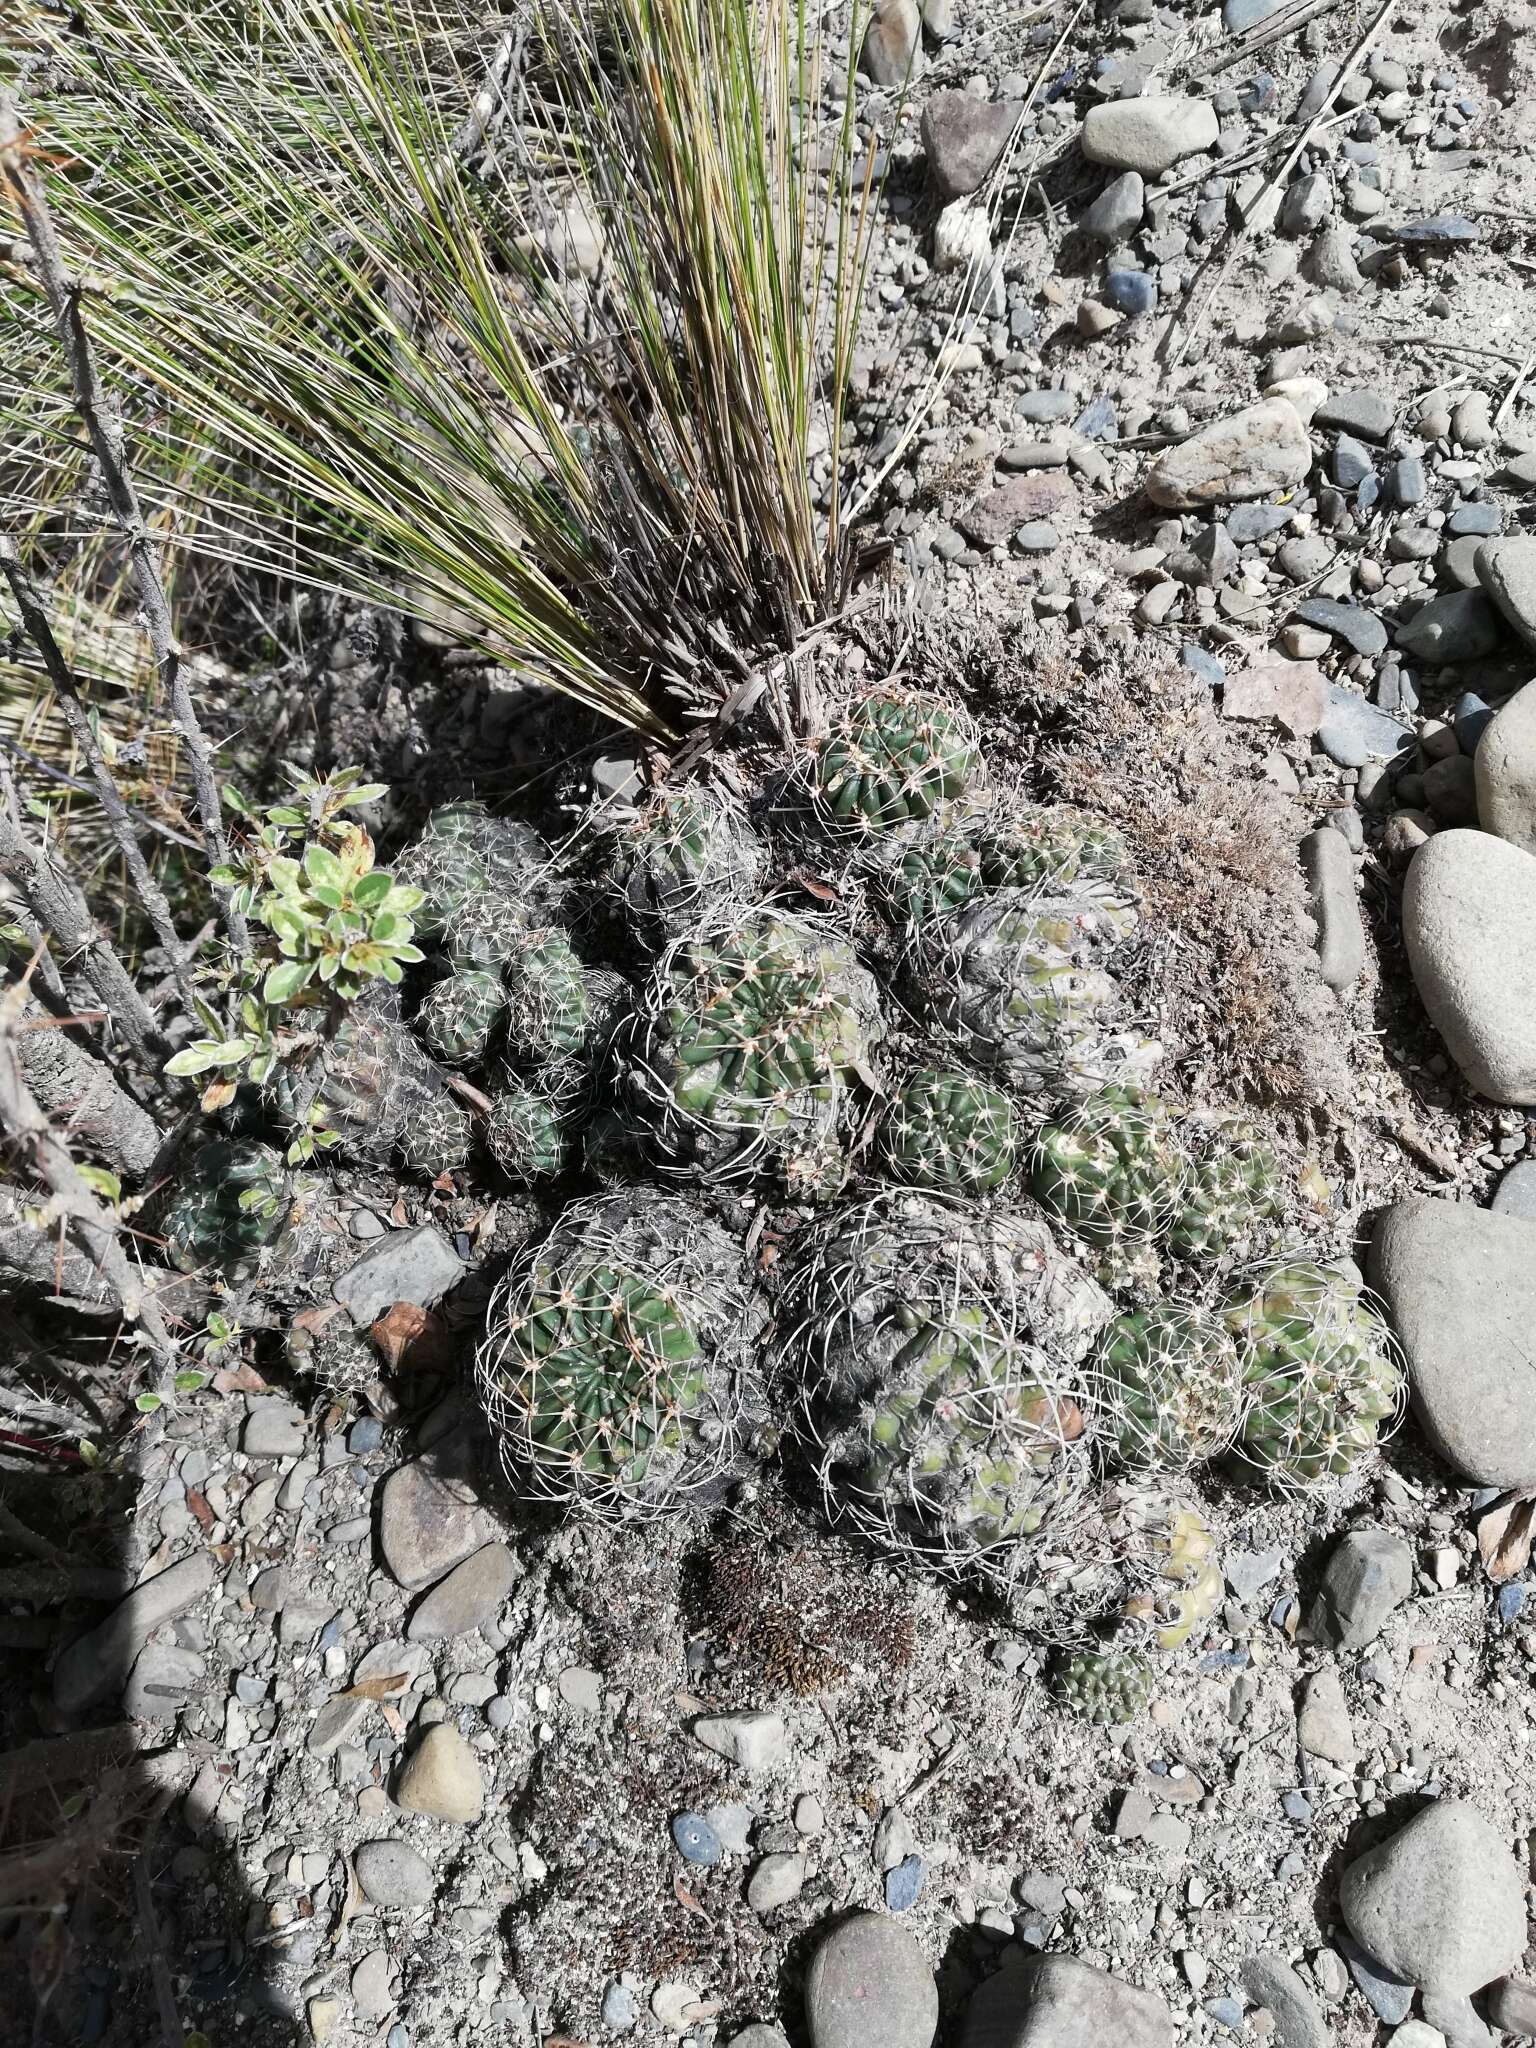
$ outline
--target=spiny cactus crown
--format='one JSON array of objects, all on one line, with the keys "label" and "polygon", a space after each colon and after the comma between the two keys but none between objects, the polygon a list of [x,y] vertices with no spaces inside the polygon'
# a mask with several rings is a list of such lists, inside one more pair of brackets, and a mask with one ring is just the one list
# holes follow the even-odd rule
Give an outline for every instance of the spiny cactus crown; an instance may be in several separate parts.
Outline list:
[{"label": "spiny cactus crown", "polygon": [[664,1150],[717,1174],[776,1171],[792,1185],[812,1190],[842,1178],[838,1142],[851,1116],[854,1084],[880,1029],[875,986],[843,941],[796,922],[765,912],[720,935],[675,946],[662,960],[643,999],[640,1057],[636,1073],[638,1105]]},{"label": "spiny cactus crown", "polygon": [[877,693],[861,701],[824,743],[816,760],[818,791],[825,815],[837,826],[880,833],[929,816],[937,805],[962,793],[978,762],[971,723],[956,708],[915,696]]},{"label": "spiny cactus crown", "polygon": [[502,980],[505,993],[508,1049],[517,1057],[535,1062],[577,1055],[586,1043],[591,1021],[589,994],[584,970],[566,935],[556,927],[525,934],[525,943],[504,966]]},{"label": "spiny cactus crown", "polygon": [[183,1272],[214,1266],[230,1279],[245,1277],[255,1269],[259,1252],[279,1237],[290,1208],[291,1184],[282,1159],[272,1147],[245,1140],[216,1140],[201,1146],[185,1167],[163,1217],[163,1234],[171,1261]]},{"label": "spiny cactus crown", "polygon": [[492,969],[460,967],[429,989],[414,1019],[419,1033],[433,1053],[457,1066],[482,1060],[508,1008],[508,997],[499,974]]},{"label": "spiny cactus crown", "polygon": [[396,1140],[397,1153],[404,1167],[431,1180],[442,1173],[459,1170],[467,1164],[471,1147],[471,1129],[468,1114],[445,1092],[422,1092],[407,1105]]},{"label": "spiny cactus crown", "polygon": [[1046,1125],[1037,1136],[1030,1185],[1041,1205],[1090,1243],[1116,1254],[1158,1237],[1178,1213],[1184,1166],[1174,1144],[1167,1112],[1156,1097],[1116,1085],[1088,1099],[1066,1117]]},{"label": "spiny cactus crown", "polygon": [[498,1289],[477,1364],[481,1394],[514,1483],[533,1499],[616,1512],[676,1503],[715,1480],[734,1453],[741,1399],[729,1358],[743,1355],[756,1327],[741,1278],[740,1250],[716,1226],[675,1198],[640,1194],[599,1198],[568,1210],[545,1241]]},{"label": "spiny cactus crown", "polygon": [[1264,1226],[1282,1215],[1280,1162],[1273,1147],[1250,1121],[1236,1114],[1190,1116],[1180,1128],[1179,1136],[1186,1163],[1182,1199],[1170,1236],[1171,1247],[1181,1258],[1207,1257],[1252,1249]]},{"label": "spiny cactus crown", "polygon": [[1073,1366],[1109,1307],[1097,1288],[1058,1252],[1044,1228],[1023,1217],[983,1218],[918,1197],[881,1197],[835,1218],[802,1256],[792,1292],[799,1318],[788,1340],[788,1360],[800,1379],[803,1423],[829,1502],[881,1542],[959,1576],[979,1572],[1009,1587],[1030,1569],[1036,1536],[1080,1500],[1085,1480],[1085,1422]]},{"label": "spiny cactus crown", "polygon": [[763,853],[737,803],[719,789],[693,784],[657,796],[615,827],[611,868],[622,900],[634,914],[664,932],[680,933],[718,916],[732,904],[747,904],[755,894]]},{"label": "spiny cactus crown", "polygon": [[1107,1328],[1094,1365],[1094,1398],[1124,1463],[1180,1471],[1222,1456],[1238,1438],[1246,1401],[1243,1362],[1236,1338],[1221,1317],[1194,1304],[1164,1303],[1123,1313]]},{"label": "spiny cactus crown", "polygon": [[1013,1171],[1017,1155],[1016,1117],[1010,1099],[972,1074],[926,1067],[907,1078],[890,1104],[881,1127],[884,1159],[893,1177],[912,1185],[963,1193],[982,1193],[999,1187]]},{"label": "spiny cactus crown", "polygon": [[1359,1277],[1351,1271],[1297,1261],[1271,1266],[1228,1311],[1227,1319],[1242,1353],[1249,1403],[1240,1438],[1240,1453],[1276,1483],[1307,1484],[1348,1475],[1376,1445],[1379,1431],[1396,1416],[1403,1382],[1386,1327],[1365,1301]]},{"label": "spiny cactus crown", "polygon": [[1075,1651],[1062,1658],[1053,1673],[1053,1689],[1061,1705],[1097,1726],[1121,1726],[1134,1720],[1150,1702],[1156,1685],[1155,1668],[1149,1658],[1138,1652],[1105,1648]]},{"label": "spiny cactus crown", "polygon": [[500,1167],[513,1178],[527,1183],[556,1177],[564,1170],[569,1152],[569,1140],[560,1102],[536,1085],[516,1085],[497,1096],[485,1128],[485,1146]]}]

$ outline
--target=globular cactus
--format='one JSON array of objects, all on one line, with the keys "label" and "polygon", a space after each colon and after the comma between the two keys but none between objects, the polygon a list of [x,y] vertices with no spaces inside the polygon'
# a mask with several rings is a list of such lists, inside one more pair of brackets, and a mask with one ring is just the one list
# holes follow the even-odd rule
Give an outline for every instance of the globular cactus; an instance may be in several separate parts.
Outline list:
[{"label": "globular cactus", "polygon": [[1037,1200],[1084,1240],[1106,1251],[1116,1262],[1130,1262],[1168,1228],[1179,1210],[1184,1170],[1165,1109],[1156,1097],[1120,1085],[1100,1091],[1062,1118],[1046,1124],[1037,1136],[1031,1167],[1031,1188]]},{"label": "globular cactus", "polygon": [[785,1340],[787,1363],[798,1380],[801,1426],[830,1510],[883,1544],[954,1578],[981,1577],[1010,1596],[1026,1583],[1047,1541],[1057,1540],[1086,1496],[1086,1424],[1076,1366],[1109,1312],[1109,1302],[1092,1280],[1057,1248],[1043,1223],[1021,1216],[977,1213],[914,1195],[884,1195],[836,1216],[802,1249],[789,1286],[795,1320]]},{"label": "globular cactus", "polygon": [[928,817],[941,803],[962,794],[979,760],[971,721],[955,707],[911,694],[874,694],[859,702],[821,745],[815,764],[818,801],[824,816],[836,826],[868,833],[884,832]]},{"label": "globular cactus", "polygon": [[284,1357],[289,1367],[339,1397],[355,1396],[380,1379],[382,1358],[366,1333],[335,1325],[316,1331],[296,1322],[286,1331],[283,1342]]},{"label": "globular cactus", "polygon": [[892,1176],[911,1185],[961,1193],[983,1193],[999,1187],[1013,1173],[1017,1156],[1016,1114],[1007,1096],[969,1073],[927,1068],[910,1075],[894,1096],[882,1122],[881,1139],[885,1163]]},{"label": "globular cactus", "polygon": [[465,902],[446,920],[441,945],[452,970],[498,971],[526,945],[530,913],[526,901],[502,890],[488,889]]},{"label": "globular cactus", "polygon": [[621,902],[641,927],[658,936],[681,934],[719,917],[734,904],[744,906],[755,900],[763,862],[763,850],[736,799],[712,785],[690,784],[621,812],[611,827],[610,873]]},{"label": "globular cactus", "polygon": [[440,806],[429,815],[421,835],[392,864],[396,880],[424,890],[426,899],[413,916],[419,938],[444,940],[455,923],[467,916],[478,899],[489,895],[527,906],[523,916],[547,918],[562,896],[563,886],[550,849],[537,833],[514,821],[493,817],[483,805],[469,801]]},{"label": "globular cactus", "polygon": [[468,1115],[448,1093],[441,1091],[416,1095],[406,1109],[395,1141],[398,1160],[408,1171],[433,1181],[442,1173],[455,1171],[467,1165],[471,1149],[471,1129]]},{"label": "globular cactus", "polygon": [[1170,1651],[1182,1647],[1217,1612],[1223,1598],[1224,1576],[1212,1531],[1201,1512],[1190,1502],[1142,1487],[1115,1489],[1107,1506],[1108,1523],[1116,1540],[1117,1561],[1127,1584],[1122,1616],[1159,1648]]},{"label": "globular cactus", "polygon": [[1266,1224],[1274,1222],[1283,1212],[1281,1169],[1274,1147],[1250,1121],[1232,1114],[1198,1114],[1185,1119],[1178,1133],[1186,1164],[1183,1193],[1170,1236],[1171,1249],[1183,1258],[1210,1258],[1232,1253],[1251,1254]]},{"label": "globular cactus", "polygon": [[1348,1476],[1375,1449],[1381,1429],[1395,1418],[1402,1392],[1402,1377],[1386,1326],[1364,1299],[1362,1284],[1353,1269],[1293,1261],[1272,1266],[1228,1309],[1227,1320],[1240,1348],[1249,1397],[1238,1453],[1277,1484],[1304,1485]]},{"label": "globular cactus", "polygon": [[524,946],[504,965],[502,979],[506,997],[507,1048],[516,1057],[536,1063],[579,1055],[592,1029],[592,1008],[586,974],[566,935],[556,927],[526,933]]},{"label": "globular cactus", "polygon": [[813,1194],[839,1185],[845,1172],[841,1146],[854,1117],[856,1088],[883,1028],[876,985],[844,940],[786,916],[762,913],[674,946],[660,960],[642,997],[631,1043],[630,1085],[638,1119],[665,1160],[712,1178],[775,1174],[794,1192]]},{"label": "globular cactus", "polygon": [[568,1116],[560,1099],[538,1085],[515,1085],[497,1095],[484,1132],[486,1148],[498,1165],[512,1178],[524,1183],[556,1178],[565,1170],[570,1151]]},{"label": "globular cactus", "polygon": [[1152,1699],[1156,1683],[1155,1667],[1148,1656],[1128,1649],[1100,1648],[1076,1650],[1060,1659],[1052,1674],[1052,1689],[1061,1706],[1097,1726],[1120,1726],[1135,1720]]},{"label": "globular cactus", "polygon": [[1119,1081],[1133,1083],[1151,1073],[1163,1056],[1160,1044],[1127,1027],[1117,983],[1101,962],[1135,922],[1134,905],[1105,885],[1085,882],[1072,897],[1043,900],[1015,890],[985,897],[915,936],[911,969],[937,1028],[981,1064],[999,1068],[1025,1093],[1066,1100]]},{"label": "globular cactus", "polygon": [[257,1270],[263,1252],[279,1239],[290,1209],[293,1189],[281,1156],[269,1146],[246,1140],[219,1139],[202,1146],[184,1165],[162,1215],[161,1228],[169,1258],[179,1270],[189,1272],[212,1267],[231,1280],[246,1279]]},{"label": "globular cactus", "polygon": [[334,1034],[305,1063],[279,1067],[261,1092],[268,1109],[296,1129],[306,1122],[304,1106],[309,1103],[325,1127],[336,1134],[339,1152],[348,1157],[381,1162],[389,1157],[408,1109],[422,1095],[433,1091],[435,1070],[412,1032],[399,1020],[397,995],[392,990],[363,998],[349,1007]]},{"label": "globular cactus", "polygon": [[667,1508],[715,1498],[740,1460],[754,1405],[749,1369],[750,1349],[764,1318],[744,1279],[742,1250],[720,1227],[681,1198],[641,1191],[598,1198],[567,1210],[546,1239],[498,1288],[476,1364],[480,1394],[509,1474],[524,1497],[601,1515]]},{"label": "globular cactus", "polygon": [[1241,1428],[1246,1399],[1243,1359],[1236,1338],[1221,1316],[1194,1304],[1165,1303],[1120,1314],[1105,1332],[1094,1365],[1094,1404],[1125,1465],[1179,1471],[1219,1458],[1235,1443]]},{"label": "globular cactus", "polygon": [[916,929],[927,926],[982,896],[1015,890],[1047,899],[1094,883],[1129,898],[1130,862],[1122,837],[1108,823],[1064,806],[1025,806],[997,817],[995,807],[956,817],[947,814],[905,834],[873,855],[871,877],[876,898],[891,921]]},{"label": "globular cactus", "polygon": [[434,1054],[456,1066],[482,1061],[508,1009],[508,996],[500,975],[488,968],[461,967],[434,984],[421,1003],[415,1021],[417,1031]]}]

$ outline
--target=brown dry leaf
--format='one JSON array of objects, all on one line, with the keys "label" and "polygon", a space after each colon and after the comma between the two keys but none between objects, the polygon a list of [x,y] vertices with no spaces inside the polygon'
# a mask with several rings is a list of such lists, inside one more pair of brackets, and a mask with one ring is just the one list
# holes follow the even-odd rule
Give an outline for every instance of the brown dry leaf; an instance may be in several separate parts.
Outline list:
[{"label": "brown dry leaf", "polygon": [[398,1301],[371,1326],[370,1335],[380,1351],[387,1368],[393,1371],[442,1369],[450,1362],[452,1349],[446,1324],[436,1313],[409,1302]]},{"label": "brown dry leaf", "polygon": [[250,1365],[242,1363],[238,1367],[221,1369],[213,1375],[210,1383],[213,1390],[222,1394],[264,1392],[268,1382]]},{"label": "brown dry leaf", "polygon": [[381,1702],[381,1714],[390,1729],[398,1739],[403,1740],[406,1734],[406,1724],[397,1709],[387,1702]]},{"label": "brown dry leaf", "polygon": [[197,1488],[189,1486],[185,1492],[185,1503],[205,1532],[211,1531],[216,1518],[205,1496]]},{"label": "brown dry leaf", "polygon": [[200,1096],[200,1106],[205,1114],[214,1114],[226,1107],[235,1099],[238,1084],[233,1078],[221,1077],[209,1082]]},{"label": "brown dry leaf", "polygon": [[1529,1564],[1536,1539],[1536,1500],[1530,1492],[1513,1493],[1492,1506],[1477,1524],[1477,1539],[1479,1551],[1488,1577],[1495,1584],[1502,1584],[1518,1576]]},{"label": "brown dry leaf", "polygon": [[673,1883],[674,1896],[684,1910],[707,1923],[709,1916],[700,1903],[686,1887],[680,1874],[674,1876]]},{"label": "brown dry leaf", "polygon": [[351,1918],[364,1907],[365,1899],[350,1856],[344,1858],[348,1881],[347,1892],[340,1908],[337,1920],[330,1937],[333,1948],[340,1946]]},{"label": "brown dry leaf", "polygon": [[841,899],[837,889],[814,876],[808,871],[803,868],[792,870],[788,878],[796,883],[816,900],[828,904],[837,904]]},{"label": "brown dry leaf", "polygon": [[322,1332],[344,1312],[341,1303],[328,1303],[306,1309],[293,1317],[291,1327],[314,1333]]},{"label": "brown dry leaf", "polygon": [[386,1701],[390,1695],[402,1691],[407,1683],[406,1674],[402,1673],[362,1680],[336,1697],[355,1698],[378,1702]]}]

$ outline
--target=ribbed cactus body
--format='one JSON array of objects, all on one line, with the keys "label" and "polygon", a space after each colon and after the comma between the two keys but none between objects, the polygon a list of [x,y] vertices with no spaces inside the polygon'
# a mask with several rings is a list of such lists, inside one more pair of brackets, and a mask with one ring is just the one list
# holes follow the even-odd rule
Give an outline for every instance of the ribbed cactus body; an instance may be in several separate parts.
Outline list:
[{"label": "ribbed cactus body", "polygon": [[200,1147],[180,1169],[175,1189],[164,1210],[161,1228],[168,1254],[179,1271],[213,1268],[229,1279],[246,1278],[257,1269],[261,1253],[280,1237],[291,1204],[291,1184],[281,1156],[269,1146],[245,1140],[216,1140]]},{"label": "ribbed cactus body", "polygon": [[1303,1484],[1347,1476],[1374,1450],[1382,1427],[1395,1416],[1403,1383],[1386,1326],[1364,1300],[1360,1280],[1351,1271],[1292,1261],[1269,1269],[1228,1311],[1228,1323],[1242,1351],[1249,1401],[1240,1440],[1241,1454],[1277,1482]]},{"label": "ribbed cactus body", "polygon": [[1162,1303],[1122,1314],[1107,1329],[1096,1360],[1095,1399],[1125,1464],[1178,1470],[1221,1457],[1238,1438],[1246,1400],[1243,1361],[1236,1338],[1220,1315],[1193,1305]]},{"label": "ribbed cactus body", "polygon": [[567,1210],[541,1248],[525,1259],[498,1291],[477,1365],[482,1398],[514,1483],[531,1497],[599,1512],[671,1506],[706,1493],[739,1453],[748,1353],[761,1319],[744,1282],[740,1249],[710,1220],[676,1197],[639,1194],[599,1198]]},{"label": "ribbed cactus body", "polygon": [[570,1149],[567,1122],[561,1103],[535,1085],[512,1086],[497,1097],[485,1128],[485,1146],[500,1167],[514,1179],[527,1183],[556,1177],[565,1169]]},{"label": "ribbed cactus body", "polygon": [[978,762],[971,722],[954,707],[916,696],[877,693],[857,704],[821,746],[816,765],[818,795],[824,814],[837,827],[881,833],[927,817],[942,803],[962,794]]},{"label": "ribbed cactus body", "polygon": [[797,921],[761,913],[735,928],[675,947],[662,959],[642,999],[633,1076],[636,1110],[662,1154],[714,1176],[773,1173],[805,1193],[839,1184],[843,1174],[841,1145],[853,1117],[856,1088],[881,1029],[877,990],[844,941]]},{"label": "ribbed cactus body", "polygon": [[1148,1656],[1132,1651],[1108,1648],[1079,1650],[1064,1657],[1053,1672],[1053,1689],[1060,1704],[1086,1721],[1103,1726],[1119,1726],[1133,1721],[1150,1703],[1155,1687],[1155,1668]]},{"label": "ribbed cactus body", "polygon": [[1017,1160],[1017,1121],[1009,1098],[971,1073],[929,1068],[908,1076],[888,1106],[880,1132],[885,1162],[892,1176],[912,1185],[959,1193],[983,1193],[999,1187],[1011,1175]]},{"label": "ribbed cactus body", "polygon": [[415,1017],[416,1030],[433,1053],[456,1066],[483,1060],[508,1009],[508,998],[500,974],[490,968],[460,967],[430,988]]},{"label": "ribbed cactus body", "polygon": [[1281,1168],[1274,1147],[1250,1121],[1235,1114],[1193,1115],[1181,1126],[1179,1137],[1187,1160],[1183,1193],[1170,1237],[1171,1249],[1184,1258],[1210,1258],[1233,1252],[1251,1252],[1264,1228],[1282,1213]]},{"label": "ribbed cactus body", "polygon": [[1037,1137],[1031,1169],[1031,1188],[1040,1204],[1088,1242],[1117,1255],[1158,1238],[1179,1212],[1184,1170],[1165,1109],[1156,1097],[1117,1085],[1094,1094],[1066,1116],[1047,1124]]},{"label": "ribbed cactus body", "polygon": [[410,1172],[431,1181],[443,1173],[459,1170],[468,1163],[471,1149],[471,1127],[468,1115],[450,1095],[442,1091],[418,1094],[407,1106],[396,1140],[397,1159]]}]

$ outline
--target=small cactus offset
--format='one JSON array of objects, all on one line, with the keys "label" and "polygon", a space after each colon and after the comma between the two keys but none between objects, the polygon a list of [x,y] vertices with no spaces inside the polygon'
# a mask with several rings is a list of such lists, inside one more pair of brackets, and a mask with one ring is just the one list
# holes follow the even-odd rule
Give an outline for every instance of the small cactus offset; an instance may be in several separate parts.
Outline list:
[{"label": "small cactus offset", "polygon": [[489,889],[465,902],[447,919],[442,936],[443,950],[452,970],[498,972],[527,943],[528,907],[522,899],[498,889]]},{"label": "small cactus offset", "polygon": [[737,802],[716,788],[692,784],[664,793],[628,815],[614,828],[610,870],[621,901],[652,932],[679,935],[717,917],[734,904],[748,905],[756,895],[764,854]]},{"label": "small cactus offset", "polygon": [[185,1166],[163,1213],[161,1227],[169,1257],[178,1270],[189,1272],[212,1267],[232,1281],[247,1278],[257,1270],[262,1252],[273,1245],[281,1235],[292,1201],[291,1183],[281,1156],[269,1146],[245,1140],[216,1140],[202,1146]]},{"label": "small cactus offset", "polygon": [[1158,1098],[1118,1085],[1094,1095],[1064,1118],[1046,1125],[1037,1138],[1031,1173],[1031,1188],[1040,1204],[1088,1242],[1123,1260],[1163,1234],[1180,1210],[1184,1165],[1173,1141],[1168,1115]]},{"label": "small cactus offset", "polygon": [[481,1396],[513,1482],[527,1498],[599,1514],[673,1507],[713,1495],[739,1459],[748,1410],[746,1359],[761,1319],[743,1279],[741,1252],[719,1227],[679,1198],[640,1194],[602,1197],[565,1212],[544,1244],[502,1283],[476,1364]]},{"label": "small cactus offset", "polygon": [[432,1053],[456,1066],[482,1061],[508,1008],[508,997],[499,974],[489,969],[461,967],[432,986],[416,1014],[416,1028]]},{"label": "small cactus offset", "polygon": [[1214,1537],[1206,1520],[1192,1503],[1143,1488],[1122,1489],[1112,1502],[1108,1521],[1117,1540],[1117,1559],[1130,1586],[1123,1617],[1145,1633],[1158,1648],[1171,1651],[1182,1647],[1211,1617],[1221,1604],[1225,1581]]},{"label": "small cactus offset", "polygon": [[1125,1028],[1118,984],[1099,962],[1135,920],[1129,901],[1091,883],[1077,897],[1044,902],[1017,890],[984,897],[915,938],[914,973],[936,1025],[978,1063],[999,1068],[1024,1092],[1067,1100],[1117,1082],[1134,1083],[1149,1074],[1163,1057],[1160,1044]]},{"label": "small cactus offset", "polygon": [[911,1185],[959,1193],[979,1194],[996,1189],[1013,1173],[1017,1157],[1017,1130],[1013,1106],[1004,1094],[970,1074],[929,1068],[910,1075],[893,1099],[884,1119],[881,1134],[884,1160],[892,1176]]},{"label": "small cactus offset", "polygon": [[980,897],[1012,891],[1047,898],[1094,885],[1124,895],[1129,886],[1129,859],[1122,837],[1106,822],[1060,807],[1023,807],[998,821],[993,812],[960,818],[935,818],[926,828],[902,835],[899,842],[875,856],[872,877],[876,899],[891,921],[915,929],[933,924]]},{"label": "small cactus offset", "polygon": [[1242,1356],[1236,1338],[1220,1315],[1193,1305],[1163,1303],[1119,1315],[1105,1333],[1095,1364],[1095,1405],[1125,1465],[1179,1471],[1221,1457],[1233,1446],[1241,1429],[1246,1397]]},{"label": "small cactus offset", "polygon": [[840,1185],[845,1171],[841,1145],[852,1120],[857,1081],[882,1030],[876,985],[844,941],[798,921],[766,913],[670,949],[659,964],[641,1002],[631,1079],[637,1112],[662,1155],[712,1178],[774,1173],[794,1190],[810,1194]]},{"label": "small cactus offset", "polygon": [[1402,1377],[1387,1328],[1366,1302],[1359,1277],[1351,1270],[1290,1261],[1268,1269],[1228,1311],[1227,1319],[1240,1347],[1249,1399],[1238,1448],[1240,1455],[1278,1484],[1306,1485],[1349,1476],[1376,1447],[1380,1431],[1395,1418],[1402,1392]]},{"label": "small cactus offset", "polygon": [[534,1085],[514,1085],[498,1096],[485,1126],[485,1145],[495,1162],[513,1179],[526,1183],[555,1178],[564,1171],[571,1150],[566,1121],[560,1101]]},{"label": "small cactus offset", "polygon": [[513,1056],[536,1063],[578,1055],[586,1044],[592,1021],[586,974],[566,935],[556,927],[526,934],[524,946],[504,965],[502,980],[506,998],[507,1044]]},{"label": "small cactus offset", "polygon": [[468,1164],[471,1148],[471,1129],[468,1115],[448,1093],[423,1091],[411,1101],[406,1110],[395,1142],[399,1162],[410,1172],[432,1181],[443,1173],[456,1171]]},{"label": "small cactus offset", "polygon": [[856,705],[822,745],[816,761],[817,792],[823,813],[835,826],[866,832],[883,832],[926,818],[942,803],[963,793],[979,761],[971,722],[957,708],[917,696],[893,693],[872,695]]},{"label": "small cactus offset", "polygon": [[1209,1258],[1234,1253],[1251,1254],[1264,1227],[1282,1215],[1281,1170],[1275,1149],[1250,1121],[1234,1114],[1192,1116],[1180,1127],[1179,1138],[1187,1162],[1180,1209],[1170,1234],[1171,1249],[1183,1258]]},{"label": "small cactus offset", "polygon": [[1150,1704],[1156,1685],[1155,1667],[1145,1654],[1125,1649],[1101,1648],[1074,1651],[1061,1658],[1052,1673],[1052,1689],[1061,1706],[1094,1725],[1121,1726],[1131,1722]]},{"label": "small cactus offset", "polygon": [[457,918],[490,890],[489,874],[469,833],[438,835],[430,830],[400,854],[393,867],[396,879],[423,892],[423,900],[413,918],[418,936],[429,941],[440,941]]},{"label": "small cactus offset", "polygon": [[486,895],[526,906],[522,916],[547,915],[562,894],[550,849],[537,834],[521,824],[492,816],[481,804],[469,801],[439,807],[430,814],[420,836],[394,863],[395,879],[422,890],[426,899],[414,915],[418,933],[432,940],[445,940],[456,923],[470,916],[477,901]]},{"label": "small cactus offset", "polygon": [[836,1217],[805,1252],[791,1286],[798,1320],[788,1340],[788,1357],[800,1381],[803,1424],[829,1505],[879,1542],[956,1577],[980,1576],[1010,1593],[1030,1576],[1042,1539],[1080,1506],[1086,1481],[1086,1423],[1074,1367],[1109,1309],[1097,1286],[1058,1251],[1044,1227],[1022,1216],[985,1218],[917,1196],[883,1196]]}]

